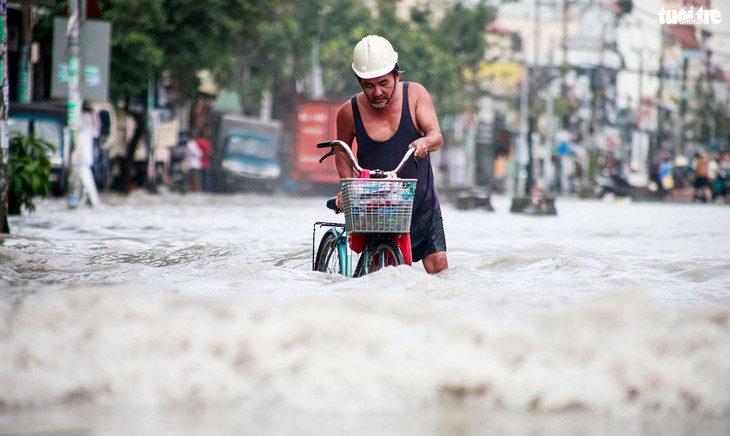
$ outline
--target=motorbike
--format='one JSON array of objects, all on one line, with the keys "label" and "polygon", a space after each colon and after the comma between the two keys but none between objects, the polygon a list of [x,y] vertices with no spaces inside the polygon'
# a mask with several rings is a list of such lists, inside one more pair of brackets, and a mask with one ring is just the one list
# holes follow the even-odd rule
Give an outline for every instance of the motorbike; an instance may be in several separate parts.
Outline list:
[{"label": "motorbike", "polygon": [[631,186],[625,178],[619,174],[599,174],[594,180],[596,196],[601,199],[608,195],[612,195],[617,198],[631,198]]}]

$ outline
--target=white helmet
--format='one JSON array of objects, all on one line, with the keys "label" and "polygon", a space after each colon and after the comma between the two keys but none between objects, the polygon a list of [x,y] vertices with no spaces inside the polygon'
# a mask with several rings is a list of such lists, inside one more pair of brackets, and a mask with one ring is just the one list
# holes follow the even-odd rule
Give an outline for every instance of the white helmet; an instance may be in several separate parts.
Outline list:
[{"label": "white helmet", "polygon": [[398,54],[387,39],[376,35],[367,35],[354,47],[352,68],[355,74],[362,79],[369,79],[382,76],[391,72],[396,66],[398,59]]}]

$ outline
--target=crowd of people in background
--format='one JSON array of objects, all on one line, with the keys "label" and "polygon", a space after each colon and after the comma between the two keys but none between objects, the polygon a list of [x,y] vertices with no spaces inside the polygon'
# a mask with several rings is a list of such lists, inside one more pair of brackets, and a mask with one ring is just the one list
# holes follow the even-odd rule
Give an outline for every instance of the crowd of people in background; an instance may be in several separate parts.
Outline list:
[{"label": "crowd of people in background", "polygon": [[705,203],[718,202],[730,202],[730,153],[726,152],[716,155],[709,155],[700,149],[689,158],[682,154],[671,155],[667,153],[662,156],[661,160],[652,171],[652,179],[664,199],[675,201],[688,201]]}]

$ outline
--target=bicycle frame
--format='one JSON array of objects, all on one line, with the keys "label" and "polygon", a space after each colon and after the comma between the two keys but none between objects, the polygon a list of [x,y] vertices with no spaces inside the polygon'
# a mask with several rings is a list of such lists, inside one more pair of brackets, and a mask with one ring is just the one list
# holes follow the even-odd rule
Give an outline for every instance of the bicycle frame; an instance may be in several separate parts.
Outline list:
[{"label": "bicycle frame", "polygon": [[[366,237],[364,246],[354,271],[352,267],[353,255],[345,223],[315,222],[313,227],[312,246],[312,269],[316,271],[327,271],[332,272],[333,266],[329,264],[336,250],[339,273],[349,277],[357,277],[390,265],[410,264],[410,252],[409,239],[404,240],[408,250],[407,262],[399,245],[401,241],[398,237],[399,233],[382,233],[368,232]],[[320,159],[320,163],[328,157],[337,154],[338,147],[344,151],[352,169],[360,173],[365,171],[358,163],[349,146],[341,141],[336,140],[318,143],[317,148],[331,148],[331,150]],[[370,178],[375,179],[397,178],[397,174],[409,158],[413,156],[415,149],[410,148],[393,171],[369,170]],[[329,227],[321,238],[319,247],[315,249],[317,227]],[[329,199],[328,207],[338,213],[340,212],[334,204],[334,199]]]}]

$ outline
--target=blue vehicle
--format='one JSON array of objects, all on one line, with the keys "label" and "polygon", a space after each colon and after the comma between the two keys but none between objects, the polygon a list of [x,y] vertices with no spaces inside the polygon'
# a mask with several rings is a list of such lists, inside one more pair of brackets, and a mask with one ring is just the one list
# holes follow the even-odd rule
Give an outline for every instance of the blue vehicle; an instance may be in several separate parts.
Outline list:
[{"label": "blue vehicle", "polygon": [[281,174],[280,141],[282,128],[278,121],[266,122],[242,116],[229,114],[218,114],[219,119],[212,123],[214,127],[212,167],[216,184],[216,190],[225,192],[254,190],[271,192],[279,182]]},{"label": "blue vehicle", "polygon": [[68,188],[70,171],[71,139],[71,132],[67,125],[67,109],[65,105],[49,103],[11,103],[9,108],[8,129],[10,135],[28,135],[32,133],[38,138],[44,139],[55,147],[55,151],[50,154],[51,168],[50,177],[52,185],[52,193],[56,196],[64,196]]}]

